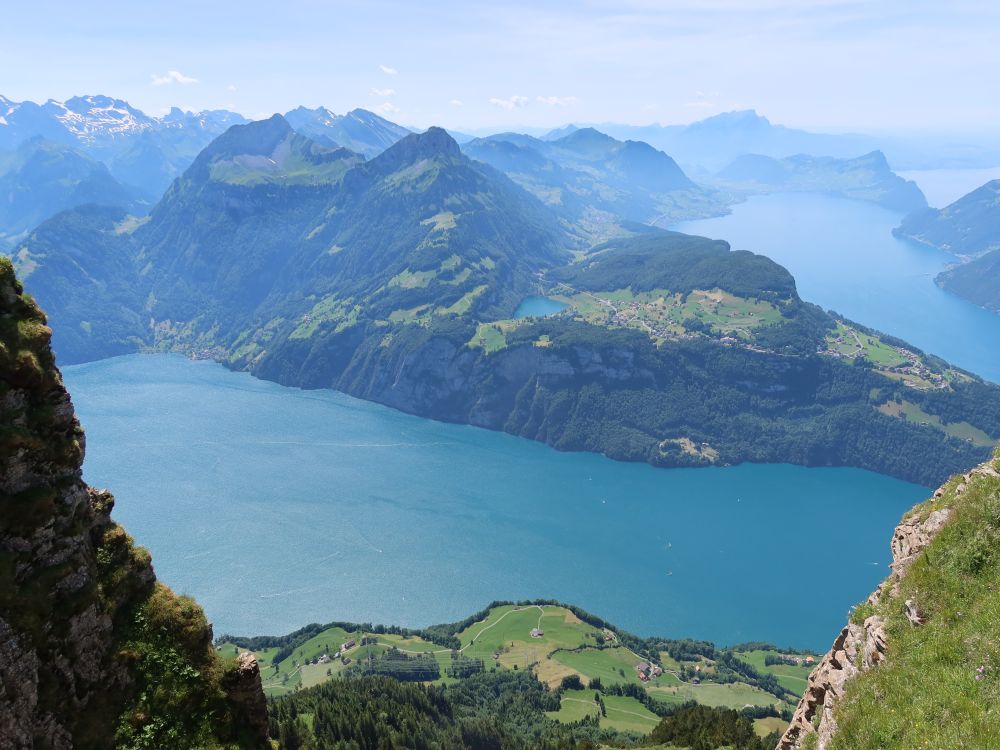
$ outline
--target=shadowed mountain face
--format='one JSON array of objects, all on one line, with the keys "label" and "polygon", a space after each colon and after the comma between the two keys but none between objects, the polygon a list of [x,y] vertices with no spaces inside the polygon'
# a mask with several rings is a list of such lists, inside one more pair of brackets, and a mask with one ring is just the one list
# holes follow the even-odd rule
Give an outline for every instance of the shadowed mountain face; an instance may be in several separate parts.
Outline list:
[{"label": "shadowed mountain face", "polygon": [[[308,387],[331,387],[416,414],[511,432],[565,449],[599,451],[616,458],[673,466],[721,464],[750,460],[860,466],[931,484],[943,474],[983,458],[1000,418],[1000,391],[909,347],[829,315],[799,299],[789,272],[767,259],[714,241],[649,228],[586,250],[574,237],[587,233],[490,166],[469,158],[443,129],[408,135],[369,162],[345,149],[324,148],[277,117],[231,128],[203,152],[143,221],[97,207],[64,212],[40,226],[16,251],[30,290],[50,309],[60,356],[84,361],[137,347],[179,351],[210,357],[280,383]],[[528,137],[486,140],[497,153],[586,175],[585,168],[639,172],[669,156],[581,129],[539,151]],[[568,308],[555,318],[514,318],[522,299],[540,292],[558,296]],[[914,409],[940,418],[934,430],[907,421]],[[646,182],[665,179],[659,170],[649,171]]]},{"label": "shadowed mountain face", "polygon": [[894,232],[898,236],[904,237],[950,252],[963,259],[963,263],[939,274],[935,281],[943,288],[983,307],[1000,313],[1000,180],[993,180],[942,209],[928,209],[908,215]]},{"label": "shadowed mountain face", "polygon": [[0,154],[0,243],[12,242],[45,219],[63,210],[87,203],[121,207],[133,213],[142,213],[150,207],[141,199],[138,191],[122,184],[112,176],[105,165],[86,156],[71,146],[35,138],[23,144],[10,154]]},{"label": "shadowed mountain face", "polygon": [[942,288],[959,295],[980,306],[1000,314],[1000,250],[994,250],[966,263],[943,272],[937,276],[936,281]]},{"label": "shadowed mountain face", "polygon": [[897,235],[936,247],[959,256],[974,256],[1000,249],[1000,180],[993,180],[941,209],[929,209],[917,212],[907,217],[895,231]]}]

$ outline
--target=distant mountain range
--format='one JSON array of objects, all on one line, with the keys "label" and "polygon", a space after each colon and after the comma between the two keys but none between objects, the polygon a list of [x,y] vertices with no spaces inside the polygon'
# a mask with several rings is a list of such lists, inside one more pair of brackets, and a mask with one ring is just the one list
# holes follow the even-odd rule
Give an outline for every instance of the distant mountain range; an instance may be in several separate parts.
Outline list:
[{"label": "distant mountain range", "polygon": [[[588,450],[669,467],[769,461],[864,467],[928,484],[987,455],[1000,414],[1000,390],[904,344],[840,319],[800,300],[790,273],[765,257],[729,250],[728,244],[621,221],[619,237],[594,248],[574,223],[488,164],[471,159],[441,128],[408,135],[369,161],[346,148],[329,148],[297,132],[278,114],[267,120],[231,127],[205,149],[144,218],[131,217],[122,209],[85,206],[57,214],[30,233],[13,254],[28,289],[47,311],[60,361],[77,362],[138,350],[171,350],[214,359],[272,381],[309,388],[332,388],[424,416],[503,430],[569,450]],[[580,131],[556,142],[546,153],[573,167],[628,173],[645,188],[690,190],[682,171],[643,173],[645,158],[669,168],[671,161],[648,146],[624,144],[597,132]],[[567,310],[549,319],[516,316],[522,299],[540,293],[558,298]],[[910,422],[906,414],[930,415],[931,428]]]},{"label": "distant mountain range", "polygon": [[798,155],[779,159],[758,154],[749,154],[739,157],[716,175],[712,183],[727,189],[751,193],[790,192],[818,192],[877,203],[891,209],[907,213],[927,207],[926,199],[917,185],[898,176],[891,169],[883,153],[876,151],[859,157],[847,159]]},{"label": "distant mountain range", "polygon": [[227,111],[183,112],[176,108],[162,118],[153,118],[121,100],[105,96],[80,96],[61,102],[51,100],[41,105],[28,101],[16,103],[0,96],[0,150],[13,150],[30,140],[40,137],[50,141],[72,147],[91,158],[104,163],[117,180],[138,190],[148,199],[155,201],[170,182],[184,170],[201,150],[231,125],[247,121],[242,116]]},{"label": "distant mountain range", "polygon": [[617,140],[592,128],[573,129],[562,137],[545,140],[522,134],[504,133],[469,141],[461,146],[465,154],[500,170],[559,214],[580,227],[588,237],[599,241],[620,232],[619,220],[666,226],[683,220],[725,213],[732,200],[721,192],[698,186],[690,180],[671,157],[643,142]]},{"label": "distant mountain range", "polygon": [[[12,245],[23,233],[60,210],[85,203],[122,207],[139,215],[155,203],[174,179],[182,174],[206,146],[232,126],[248,122],[242,115],[224,110],[185,112],[175,107],[163,117],[152,117],[121,100],[105,96],[79,96],[63,102],[14,102],[0,95],[0,211],[0,247]],[[301,107],[288,113],[288,119],[298,131],[321,145],[332,148],[345,147],[369,159],[411,132],[407,129],[360,108],[339,116],[322,107],[312,110]]]},{"label": "distant mountain range", "polygon": [[299,107],[285,114],[287,121],[294,129],[324,145],[333,145],[345,147],[363,155],[367,158],[372,158],[413,131],[383,118],[367,110],[355,109],[344,115],[337,115],[323,107],[310,110],[304,107]]},{"label": "distant mountain range", "polygon": [[945,289],[966,298],[981,306],[1000,313],[1000,179],[987,183],[942,209],[928,209],[908,215],[894,233],[900,236],[950,252],[962,259],[962,263],[938,275],[936,282]]},{"label": "distant mountain range", "polygon": [[[91,158],[104,163],[117,180],[136,189],[153,202],[187,168],[202,149],[231,126],[248,122],[243,116],[227,110],[187,112],[174,108],[163,117],[151,117],[122,100],[104,96],[78,96],[63,102],[50,100],[41,105],[28,101],[16,103],[0,95],[0,152],[16,149],[28,141],[39,138],[72,147]],[[357,109],[345,115],[337,115],[324,108],[311,110],[300,107],[288,113],[288,120],[297,130],[323,145],[346,147],[370,159],[412,131],[365,110]]]},{"label": "distant mountain range", "polygon": [[[638,126],[609,123],[593,124],[599,129],[617,138],[641,140],[672,155],[679,163],[698,172],[714,173],[743,154],[758,154],[778,158],[801,154],[847,158],[878,150],[883,151],[894,169],[924,169],[993,166],[1000,164],[1000,143],[979,145],[932,137],[907,137],[816,133],[774,124],[752,109],[719,114],[688,125],[656,125]],[[574,125],[553,132],[564,133]]]},{"label": "distant mountain range", "polygon": [[[722,214],[748,193],[777,189],[826,191],[909,209],[920,207],[922,199],[893,184],[899,180],[870,156],[840,164],[830,159],[787,161],[785,171],[796,175],[779,186],[761,182],[721,182],[696,164],[701,184],[695,184],[669,154],[641,140],[619,140],[602,131],[569,125],[540,137],[505,132],[481,138],[461,137],[465,153],[500,170],[552,208],[585,239],[594,243],[620,234],[622,221],[668,226],[679,221]],[[247,122],[241,115],[224,110],[185,112],[175,108],[163,117],[151,117],[123,101],[105,96],[80,96],[61,102],[14,102],[0,96],[0,185],[7,197],[7,216],[0,214],[0,245],[12,245],[26,231],[58,210],[85,202],[122,207],[141,215],[145,205],[152,205],[207,145],[233,125]],[[732,151],[744,158],[746,148],[762,146],[778,151],[793,149],[848,151],[859,148],[860,141],[839,136],[819,136],[776,126],[752,113],[732,113],[678,129],[654,127],[628,131],[650,135],[694,157],[703,152],[717,159]],[[339,116],[328,109],[299,107],[287,113],[284,120],[296,131],[327,149],[345,148],[366,159],[373,158],[413,131],[360,108]],[[44,172],[19,168],[13,152],[27,148],[27,143],[51,143],[42,149],[50,155]],[[77,188],[82,163],[102,163],[110,177],[98,180],[99,171]],[[61,159],[52,159],[58,145]]]}]

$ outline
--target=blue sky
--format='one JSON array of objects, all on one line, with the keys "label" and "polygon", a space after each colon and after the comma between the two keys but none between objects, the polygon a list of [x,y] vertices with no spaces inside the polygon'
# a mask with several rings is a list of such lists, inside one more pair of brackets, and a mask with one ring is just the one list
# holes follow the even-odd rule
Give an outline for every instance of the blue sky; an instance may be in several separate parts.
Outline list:
[{"label": "blue sky", "polygon": [[252,117],[322,103],[337,112],[363,106],[410,126],[441,124],[452,128],[547,127],[570,122],[685,123],[731,109],[755,108],[775,122],[812,129],[962,133],[987,132],[1000,126],[1000,3],[966,0],[855,2],[844,0],[593,0],[589,2],[446,2],[442,0],[345,2],[315,0],[162,2],[26,0],[5,8],[0,59],[0,93],[14,100],[64,99],[84,92],[119,96],[154,115],[175,104],[186,109],[229,108]]}]

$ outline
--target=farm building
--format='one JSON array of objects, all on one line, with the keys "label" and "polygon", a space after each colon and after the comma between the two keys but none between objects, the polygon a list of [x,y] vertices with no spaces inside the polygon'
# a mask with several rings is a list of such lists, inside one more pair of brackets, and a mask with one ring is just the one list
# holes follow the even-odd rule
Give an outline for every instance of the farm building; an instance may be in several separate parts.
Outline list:
[{"label": "farm building", "polygon": [[540,638],[544,635],[544,631],[541,629],[536,627],[531,630],[530,634],[532,638]]},{"label": "farm building", "polygon": [[353,638],[345,642],[340,650],[344,651],[348,650],[352,648],[356,645],[356,642]]}]

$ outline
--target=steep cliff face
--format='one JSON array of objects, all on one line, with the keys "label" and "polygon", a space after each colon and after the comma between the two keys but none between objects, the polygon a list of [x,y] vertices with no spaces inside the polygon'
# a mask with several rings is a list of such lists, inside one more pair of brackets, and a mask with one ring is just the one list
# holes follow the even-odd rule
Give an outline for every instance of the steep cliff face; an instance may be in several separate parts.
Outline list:
[{"label": "steep cliff face", "polygon": [[995,710],[1000,689],[997,673],[1000,669],[1000,595],[997,591],[1000,576],[1000,458],[996,458],[939,487],[930,500],[914,509],[896,528],[891,543],[893,561],[890,575],[853,614],[850,621],[810,676],[807,688],[776,750],[894,749],[991,746],[1000,739],[1000,719]]},{"label": "steep cliff face", "polygon": [[213,651],[211,628],[195,601],[177,596],[156,580],[150,559],[110,517],[114,502],[110,493],[88,487],[81,478],[85,439],[49,347],[51,332],[40,309],[23,292],[9,261],[0,257],[0,749],[59,748],[264,747],[266,740],[266,711],[255,664],[224,664]]}]

